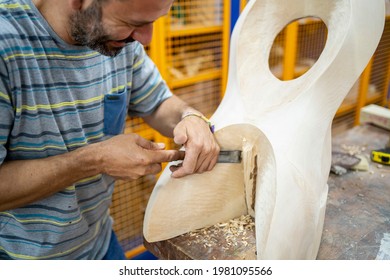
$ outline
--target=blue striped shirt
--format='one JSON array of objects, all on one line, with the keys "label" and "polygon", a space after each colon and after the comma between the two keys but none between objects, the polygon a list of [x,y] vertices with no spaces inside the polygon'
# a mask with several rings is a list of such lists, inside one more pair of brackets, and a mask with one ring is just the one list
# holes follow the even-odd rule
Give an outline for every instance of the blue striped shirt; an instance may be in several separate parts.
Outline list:
[{"label": "blue striped shirt", "polygon": [[[30,0],[0,0],[0,166],[5,161],[44,158],[65,153],[86,145],[103,140],[110,136],[123,132],[126,114],[141,116],[150,114],[160,103],[171,95],[155,66],[145,53],[142,45],[136,42],[127,45],[117,57],[110,58],[84,47],[67,44],[54,32]],[[109,212],[114,184],[114,180],[107,175],[101,174],[80,181],[47,198],[17,209],[0,212],[0,259],[101,259],[107,249],[112,226],[112,222]]]}]

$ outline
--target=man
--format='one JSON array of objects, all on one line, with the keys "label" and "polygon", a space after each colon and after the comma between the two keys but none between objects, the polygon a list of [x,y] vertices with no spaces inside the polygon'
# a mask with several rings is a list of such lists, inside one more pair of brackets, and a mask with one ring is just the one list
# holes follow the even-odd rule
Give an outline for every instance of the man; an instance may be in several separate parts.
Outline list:
[{"label": "man", "polygon": [[150,42],[152,34],[152,23],[169,11],[173,0],[0,0],[0,199],[0,259],[89,259],[118,258],[116,250],[118,243],[114,235],[109,210],[115,179],[133,180],[147,174],[155,174],[161,171],[161,163],[183,159],[183,152],[165,149],[162,144],[150,142],[134,134],[124,135],[123,131],[126,113],[135,116],[143,116],[146,122],[164,134],[173,137],[175,142],[185,146],[185,156],[181,165],[172,168],[172,176],[177,178],[194,173],[200,173],[211,170],[216,163],[219,150],[209,126],[201,114],[170,93],[155,66],[145,54],[142,45]]}]

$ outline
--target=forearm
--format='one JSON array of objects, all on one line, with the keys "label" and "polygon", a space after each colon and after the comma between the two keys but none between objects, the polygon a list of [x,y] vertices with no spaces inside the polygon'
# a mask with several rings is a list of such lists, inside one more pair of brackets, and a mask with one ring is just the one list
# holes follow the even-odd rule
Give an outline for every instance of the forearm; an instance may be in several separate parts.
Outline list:
[{"label": "forearm", "polygon": [[65,154],[42,159],[7,161],[0,166],[0,211],[2,211],[20,207],[49,196],[69,186],[81,179],[95,175],[100,173],[98,162],[98,156],[90,146],[87,146]]},{"label": "forearm", "polygon": [[69,186],[82,179],[103,173],[111,176],[116,179],[129,180],[133,180],[148,174],[156,174],[161,171],[161,163],[183,159],[183,153],[175,150],[164,150],[157,144],[149,141],[135,134],[122,134],[111,138],[107,140],[86,146],[65,154],[42,159],[12,161],[4,162],[0,167],[0,211],[11,209],[23,206],[51,195]]},{"label": "forearm", "polygon": [[163,101],[153,114],[144,118],[145,121],[152,127],[157,130],[164,135],[169,137],[173,137],[173,131],[175,127],[181,120],[184,113],[189,111],[201,114],[201,113],[191,107],[175,95]]}]

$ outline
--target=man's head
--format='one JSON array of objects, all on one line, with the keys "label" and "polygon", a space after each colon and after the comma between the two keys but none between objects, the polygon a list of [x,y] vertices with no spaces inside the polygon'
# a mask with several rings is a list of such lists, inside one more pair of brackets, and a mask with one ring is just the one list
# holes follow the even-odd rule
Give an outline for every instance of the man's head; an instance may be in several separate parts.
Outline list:
[{"label": "man's head", "polygon": [[135,40],[143,44],[148,44],[152,38],[153,26],[153,22],[168,12],[173,0],[98,0],[80,1],[80,5],[70,17],[70,35],[76,44],[87,46],[107,56],[116,56],[126,44]]}]

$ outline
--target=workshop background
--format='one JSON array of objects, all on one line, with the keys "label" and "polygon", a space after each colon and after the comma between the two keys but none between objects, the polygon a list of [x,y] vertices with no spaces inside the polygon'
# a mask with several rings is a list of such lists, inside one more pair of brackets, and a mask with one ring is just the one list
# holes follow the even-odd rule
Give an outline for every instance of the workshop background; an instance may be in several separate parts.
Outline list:
[{"label": "workshop background", "polygon": [[[213,114],[222,98],[226,87],[230,36],[236,20],[248,1],[241,0],[175,0],[169,14],[155,22],[153,40],[145,49],[157,66],[172,92],[209,117]],[[370,103],[390,108],[389,86],[390,74],[390,6],[388,1],[385,27],[379,46],[366,68],[347,96],[338,110],[333,122],[332,133],[335,135],[359,124],[360,109]],[[303,75],[318,59],[324,47],[327,36],[327,28],[320,19],[309,17],[294,21],[284,28],[276,38],[269,59],[270,69],[280,80],[291,80]],[[114,220],[114,229],[128,259],[154,259],[153,255],[148,252],[143,245],[143,237],[142,232],[144,213],[148,200],[158,176],[147,176],[131,182],[118,181],[115,188],[111,213]],[[125,133],[137,133],[149,140],[166,143],[168,148],[175,148],[175,144],[169,139],[162,136],[138,118],[128,118]]]}]

